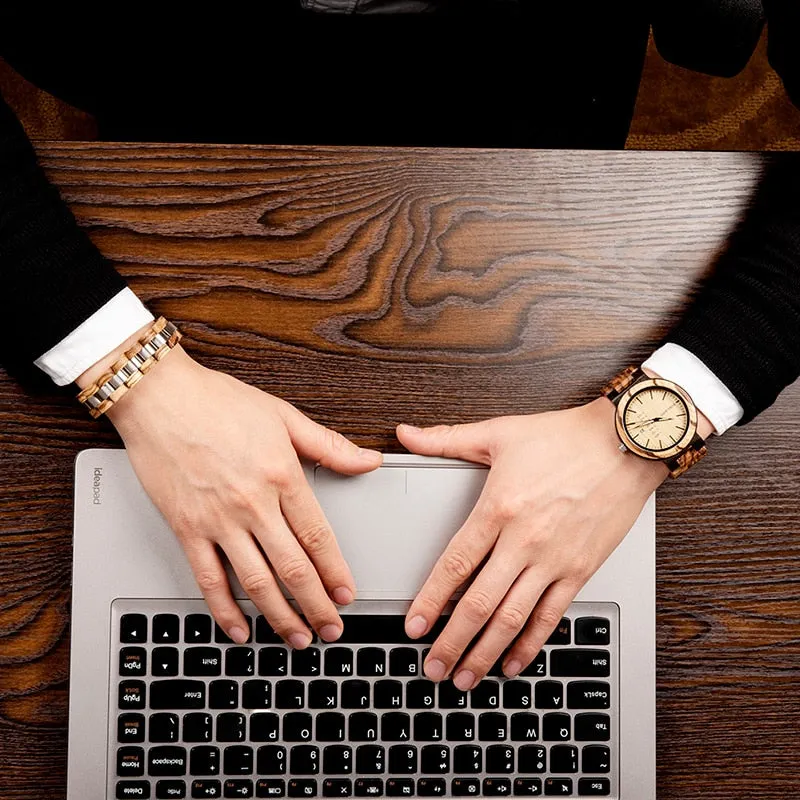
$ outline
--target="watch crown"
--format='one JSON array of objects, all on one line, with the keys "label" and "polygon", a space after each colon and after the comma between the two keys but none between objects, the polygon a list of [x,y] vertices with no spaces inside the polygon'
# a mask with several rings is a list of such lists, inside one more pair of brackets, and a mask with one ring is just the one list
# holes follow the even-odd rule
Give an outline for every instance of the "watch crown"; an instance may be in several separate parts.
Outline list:
[{"label": "watch crown", "polygon": [[624,443],[620,443],[619,448],[620,452],[624,453],[628,452],[628,449]]}]

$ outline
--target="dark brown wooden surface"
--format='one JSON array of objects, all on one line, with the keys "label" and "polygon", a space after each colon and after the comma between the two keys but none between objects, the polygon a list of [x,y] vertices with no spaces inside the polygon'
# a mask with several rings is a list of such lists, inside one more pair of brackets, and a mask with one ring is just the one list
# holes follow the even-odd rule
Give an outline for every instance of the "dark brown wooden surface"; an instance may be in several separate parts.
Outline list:
[{"label": "dark brown wooden surface", "polygon": [[[152,309],[181,324],[194,357],[283,397],[364,445],[398,449],[392,432],[395,422],[471,421],[502,413],[535,412],[588,400],[615,370],[645,356],[671,324],[740,213],[759,170],[757,155],[707,154],[459,152],[52,144],[39,147],[44,165],[100,248],[113,260]],[[660,491],[658,526],[658,770],[660,798],[788,798],[800,779],[796,730],[800,713],[800,392],[796,385],[757,421],[712,443],[710,456],[691,473]],[[64,797],[68,683],[72,460],[82,447],[120,444],[107,422],[98,425],[44,380],[23,386],[0,370],[0,798]]]}]

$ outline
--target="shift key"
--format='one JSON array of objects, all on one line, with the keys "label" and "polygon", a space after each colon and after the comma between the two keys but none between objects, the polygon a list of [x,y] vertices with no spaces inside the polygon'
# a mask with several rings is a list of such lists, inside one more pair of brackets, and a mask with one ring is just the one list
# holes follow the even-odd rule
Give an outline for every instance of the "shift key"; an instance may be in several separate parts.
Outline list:
[{"label": "shift key", "polygon": [[185,680],[173,680],[154,681],[150,683],[150,709],[201,709],[205,707],[205,683],[201,681]]},{"label": "shift key", "polygon": [[550,675],[556,677],[608,677],[610,673],[610,655],[608,651],[602,650],[576,649],[552,649],[550,653]]}]

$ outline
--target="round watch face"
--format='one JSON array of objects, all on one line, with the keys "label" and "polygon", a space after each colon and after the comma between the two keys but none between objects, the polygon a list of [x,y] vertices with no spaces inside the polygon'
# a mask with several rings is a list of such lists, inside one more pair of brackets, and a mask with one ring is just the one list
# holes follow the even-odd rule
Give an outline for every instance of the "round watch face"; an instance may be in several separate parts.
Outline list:
[{"label": "round watch face", "polygon": [[626,405],[622,414],[622,423],[630,439],[641,449],[652,453],[656,456],[674,449],[685,439],[691,424],[687,405],[678,393],[663,386],[655,385],[644,387],[633,395]]}]

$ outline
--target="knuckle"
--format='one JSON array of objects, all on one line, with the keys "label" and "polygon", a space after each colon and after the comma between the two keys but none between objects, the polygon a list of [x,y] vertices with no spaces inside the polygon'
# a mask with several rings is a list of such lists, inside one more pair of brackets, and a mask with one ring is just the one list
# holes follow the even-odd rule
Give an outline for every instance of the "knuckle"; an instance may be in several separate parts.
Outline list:
[{"label": "knuckle", "polygon": [[198,585],[202,592],[213,594],[221,590],[226,582],[225,576],[220,572],[204,569],[197,572],[196,579]]},{"label": "knuckle", "polygon": [[468,661],[463,665],[467,667],[473,672],[477,678],[481,678],[486,675],[493,665],[496,659],[490,658],[487,653],[479,651],[473,651],[469,656]]},{"label": "knuckle", "polygon": [[446,665],[452,665],[457,661],[463,652],[463,648],[458,646],[456,643],[448,639],[443,639],[436,644],[435,648],[431,648],[431,658],[438,658],[443,661]]},{"label": "knuckle", "polygon": [[492,509],[494,517],[498,519],[501,523],[508,523],[515,519],[524,509],[527,502],[524,496],[519,493],[507,493],[499,496],[494,499]]},{"label": "knuckle", "polygon": [[472,574],[475,568],[474,563],[465,552],[459,549],[452,549],[444,554],[442,564],[443,568],[448,575],[454,577],[460,582],[466,581]]},{"label": "knuckle", "polygon": [[316,521],[311,523],[296,535],[308,552],[315,553],[326,550],[330,543],[331,531],[326,524],[320,521]]},{"label": "knuckle", "polygon": [[240,580],[242,588],[248,595],[261,597],[267,594],[271,587],[272,582],[265,571],[259,571],[244,575]]},{"label": "knuckle", "polygon": [[494,605],[488,594],[481,590],[473,590],[462,598],[463,610],[467,617],[472,620],[482,622],[486,620],[491,615]]},{"label": "knuckle", "polygon": [[307,583],[311,576],[311,566],[307,559],[295,556],[291,556],[280,563],[278,567],[278,573],[286,584],[290,587],[295,587],[302,586]]},{"label": "knuckle", "polygon": [[562,614],[560,610],[550,605],[545,605],[536,608],[532,616],[535,625],[537,629],[551,631],[558,625],[562,618]]},{"label": "knuckle", "polygon": [[525,609],[513,602],[507,602],[496,612],[496,620],[499,628],[503,631],[510,633],[515,633],[521,629],[528,619],[528,615]]}]

